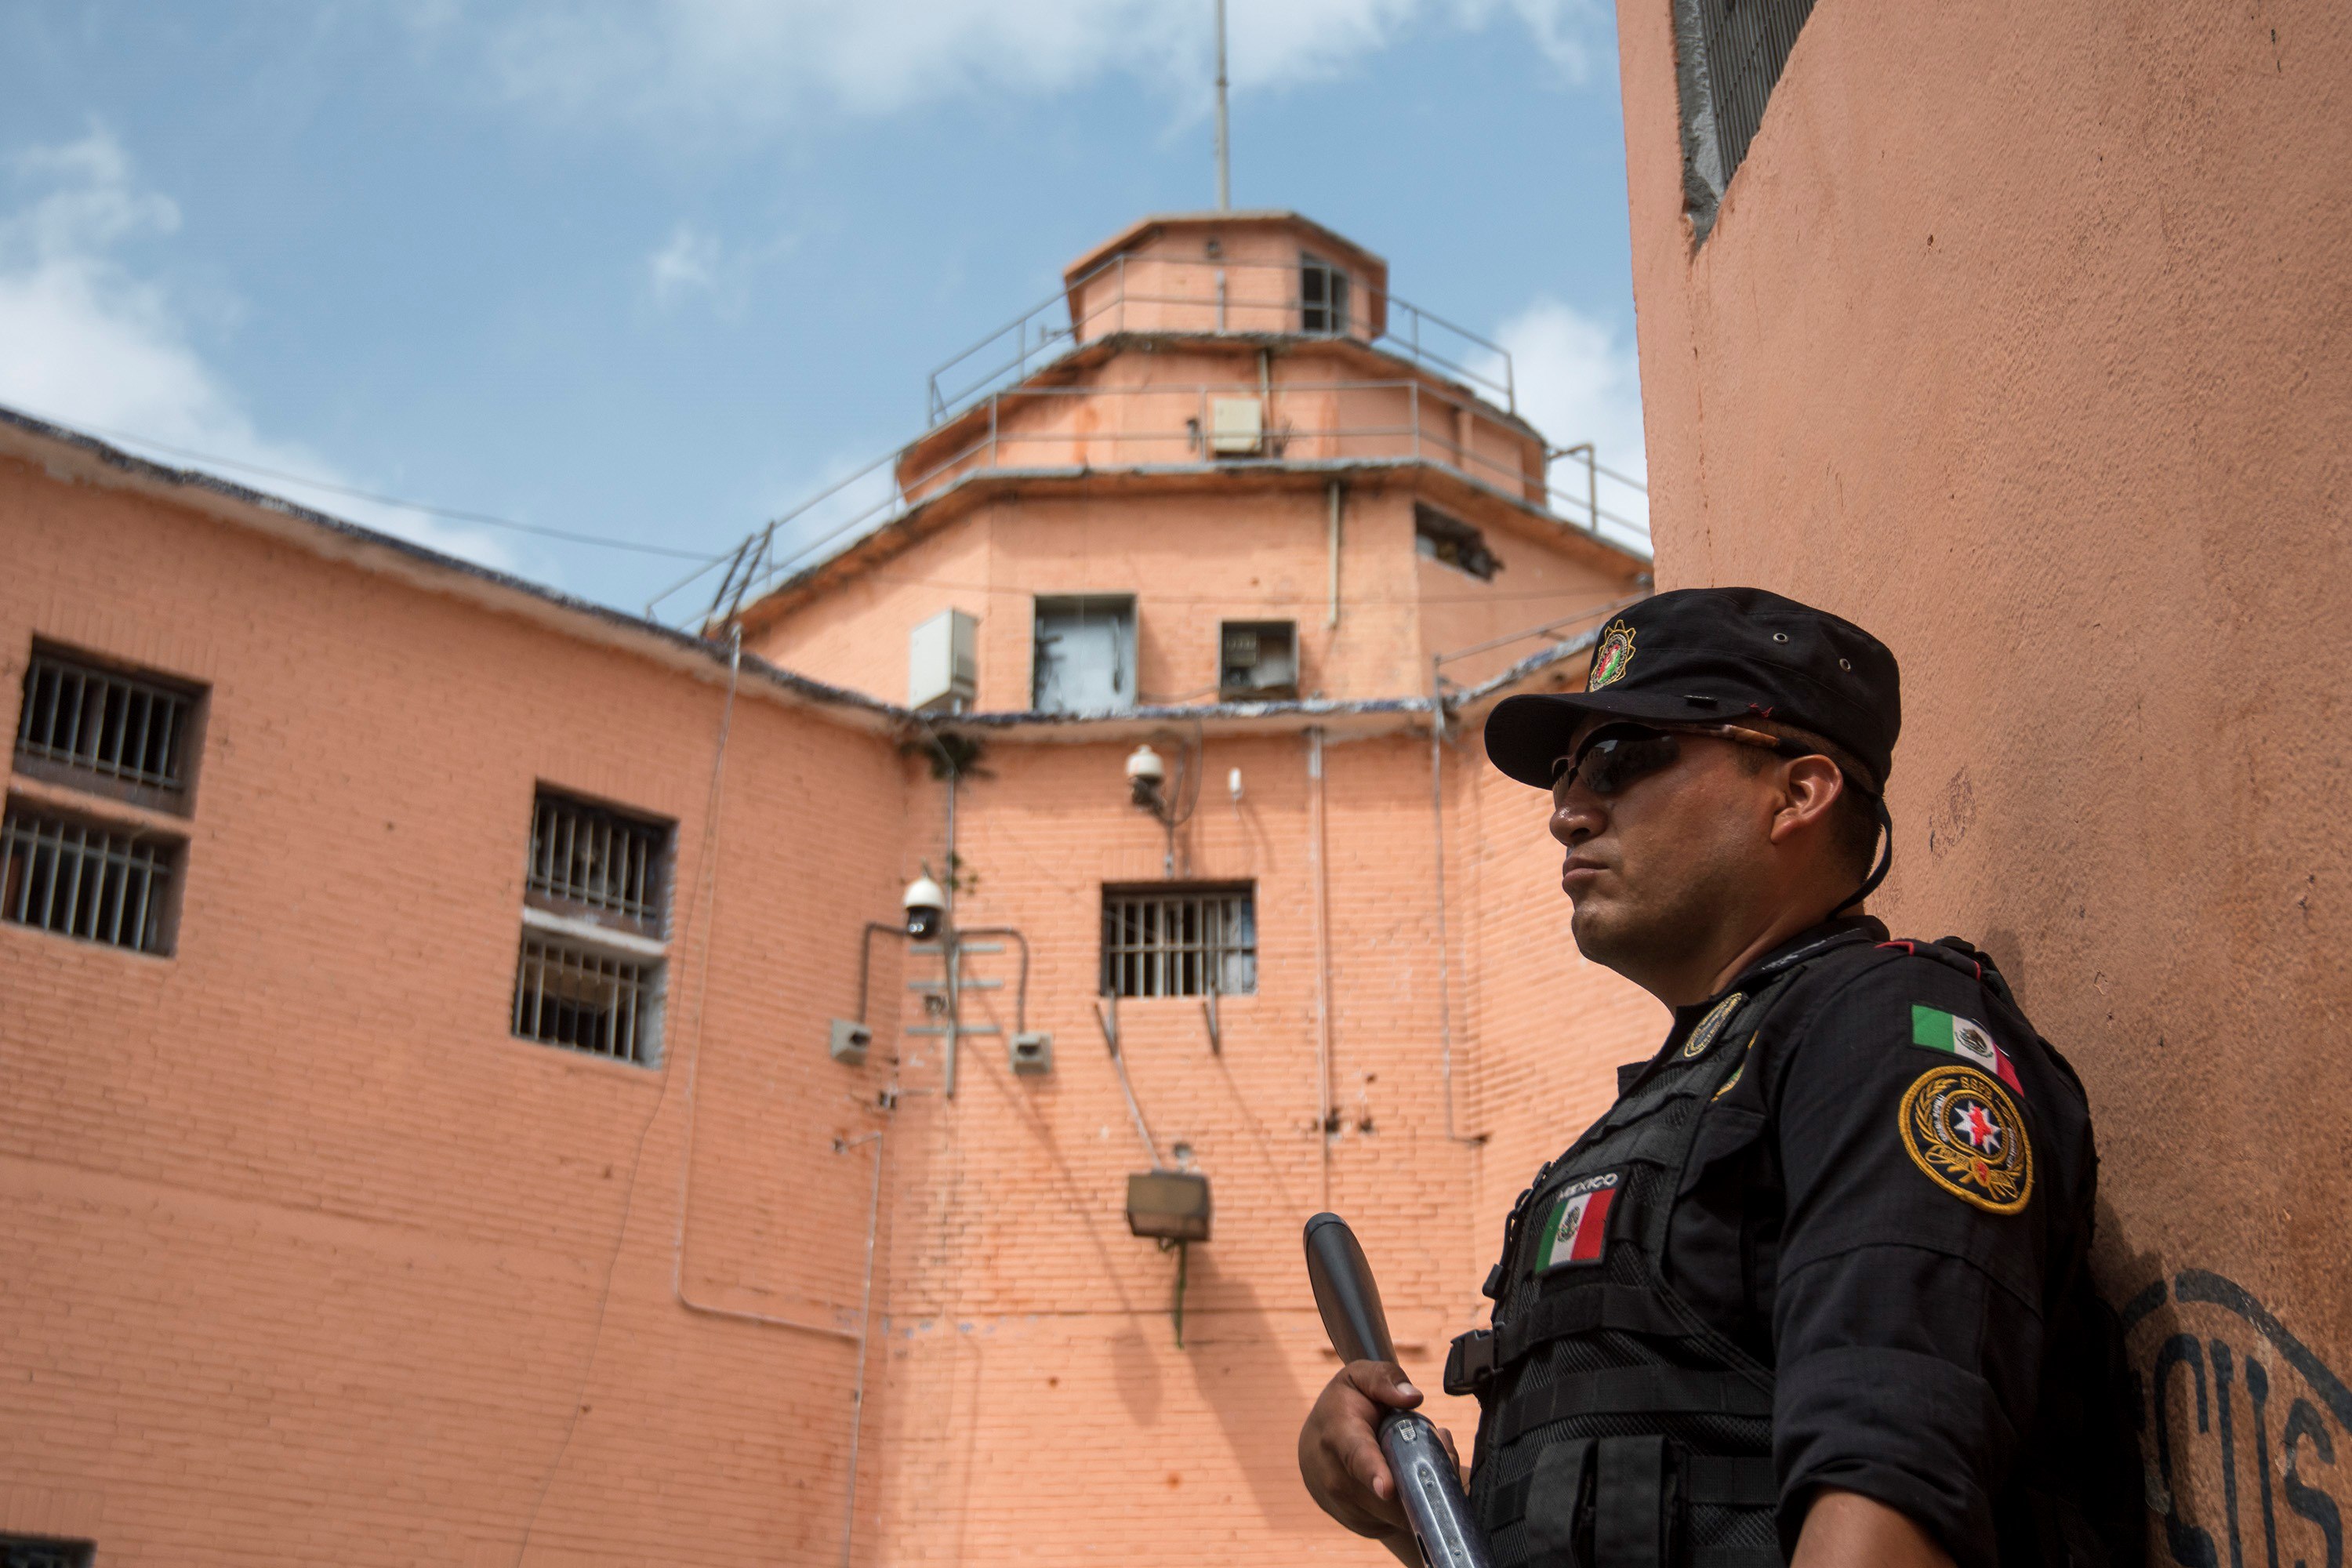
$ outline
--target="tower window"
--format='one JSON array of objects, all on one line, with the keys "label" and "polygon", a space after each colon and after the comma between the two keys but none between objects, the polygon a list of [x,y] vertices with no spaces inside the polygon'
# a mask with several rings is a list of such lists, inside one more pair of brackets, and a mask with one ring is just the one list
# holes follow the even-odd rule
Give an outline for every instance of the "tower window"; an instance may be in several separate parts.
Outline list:
[{"label": "tower window", "polygon": [[1125,595],[1040,596],[1035,602],[1033,707],[1042,712],[1100,712],[1131,709],[1136,703],[1136,613],[1134,598]]},{"label": "tower window", "polygon": [[1471,525],[1436,510],[1424,503],[1415,502],[1416,549],[1421,556],[1434,560],[1485,581],[1491,581],[1503,563],[1488,549],[1482,533]]},{"label": "tower window", "polygon": [[1102,994],[1124,998],[1251,994],[1256,990],[1256,938],[1252,885],[1193,886],[1159,884],[1128,888],[1108,887],[1103,890]]},{"label": "tower window", "polygon": [[1685,173],[1685,204],[1701,241],[1707,236],[1727,185],[1759,131],[1765,108],[1815,0],[1674,0]]},{"label": "tower window", "polygon": [[1349,277],[1334,264],[1302,252],[1300,268],[1301,326],[1305,333],[1339,334],[1348,331],[1349,311]]},{"label": "tower window", "polygon": [[1271,700],[1296,698],[1298,687],[1298,668],[1295,622],[1225,622],[1221,626],[1220,697],[1244,700]]}]

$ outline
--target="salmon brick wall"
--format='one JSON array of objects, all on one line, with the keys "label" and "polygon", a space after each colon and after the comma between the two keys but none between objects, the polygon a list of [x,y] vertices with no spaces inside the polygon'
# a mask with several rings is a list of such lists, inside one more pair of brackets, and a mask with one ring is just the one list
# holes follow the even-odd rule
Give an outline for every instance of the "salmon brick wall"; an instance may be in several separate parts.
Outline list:
[{"label": "salmon brick wall", "polygon": [[[1181,1142],[1215,1185],[1215,1237],[1186,1255],[1185,1344],[1171,1321],[1178,1258],[1127,1233],[1123,1182],[1145,1163],[1097,1021],[1102,886],[1161,879],[1169,838],[1126,798],[1123,739],[992,731],[956,798],[961,923],[1019,928],[1032,945],[1025,1024],[1055,1038],[1051,1074],[1014,1076],[1003,1034],[965,1039],[953,1100],[919,992],[940,961],[876,938],[864,1066],[827,1058],[825,1020],[854,1015],[864,924],[896,921],[903,882],[945,858],[946,784],[880,721],[796,699],[754,664],[729,708],[724,658],[629,651],[453,569],[420,583],[140,494],[0,462],[0,518],[26,570],[0,584],[0,690],[15,691],[36,636],[208,685],[177,952],[160,960],[0,924],[0,1031],[12,1091],[0,1113],[0,1373],[17,1385],[0,1528],[87,1536],[110,1563],[837,1562],[857,1423],[856,1563],[1364,1562],[1372,1550],[1325,1521],[1297,1483],[1296,1427],[1334,1365],[1306,1287],[1298,1232],[1326,1205],[1355,1223],[1375,1263],[1407,1369],[1433,1394],[1449,1337],[1477,1322],[1501,1205],[1573,1129],[1648,1018],[1527,925],[1559,921],[1540,816],[1456,734],[1442,751],[1447,963],[1442,975],[1431,744],[1411,712],[1323,739],[1321,780],[1298,722],[1150,736],[1203,783],[1174,844],[1178,879],[1255,885],[1260,944],[1258,990],[1222,999],[1216,1051],[1198,998],[1128,999],[1117,1015],[1134,1087],[1163,1155]],[[541,783],[676,821],[665,1052],[649,1070],[511,1038],[508,1026],[531,800]],[[966,1022],[1015,1027],[1018,952],[971,955]],[[1050,517],[1000,524],[1006,578],[1053,582]],[[1145,624],[1150,638],[1213,645],[1213,576],[1192,565],[1198,603]],[[1410,584],[1409,512],[1395,491],[1359,525]],[[1411,638],[1411,607],[1352,605],[1342,636]],[[1329,1123],[1320,1123],[1318,920],[1329,975]],[[1436,1412],[1466,1437],[1475,1410],[1440,1397]],[[1444,1055],[1451,1018],[1455,1133],[1448,1137]],[[17,778],[12,794],[49,802],[73,792]],[[860,1318],[872,1223],[873,1313]],[[858,1415],[859,1326],[872,1331]]]},{"label": "salmon brick wall", "polygon": [[[898,762],[885,743],[747,693],[735,703],[712,903],[696,908],[723,689],[124,493],[60,483],[13,461],[0,465],[0,518],[16,569],[0,580],[0,689],[14,698],[35,635],[209,684],[176,953],[155,959],[0,924],[1,1250],[0,1370],[15,1392],[0,1450],[0,1527],[94,1536],[106,1563],[514,1562],[534,1510],[530,1561],[768,1563],[831,1552],[839,1526],[855,1342],[688,1313],[671,1297],[691,1065],[701,1050],[687,1290],[838,1326],[855,1318],[867,1189],[865,1152],[835,1157],[830,1141],[874,1121],[810,1040],[808,1020],[847,1009],[840,910],[891,908],[902,812]],[[647,1071],[510,1037],[508,1027],[531,799],[541,780],[677,820],[666,1064]]]}]

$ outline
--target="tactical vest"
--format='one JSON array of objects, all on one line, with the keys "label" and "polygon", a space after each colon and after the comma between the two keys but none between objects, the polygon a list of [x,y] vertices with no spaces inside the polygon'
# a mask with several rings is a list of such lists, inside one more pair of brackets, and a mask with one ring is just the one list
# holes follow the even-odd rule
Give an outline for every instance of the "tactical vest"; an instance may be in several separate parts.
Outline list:
[{"label": "tactical vest", "polygon": [[1504,1256],[1486,1285],[1496,1303],[1493,1325],[1454,1341],[1444,1379],[1448,1394],[1476,1394],[1482,1406],[1470,1503],[1504,1568],[1778,1568],[1777,1489],[1771,1455],[1772,1371],[1704,1321],[1665,1281],[1660,1260],[1707,1102],[1731,1086],[1769,1008],[1812,959],[1869,937],[1843,932],[1785,956],[1712,1009],[1670,1055],[1644,1067],[1613,1107],[1522,1193],[1507,1226]]}]

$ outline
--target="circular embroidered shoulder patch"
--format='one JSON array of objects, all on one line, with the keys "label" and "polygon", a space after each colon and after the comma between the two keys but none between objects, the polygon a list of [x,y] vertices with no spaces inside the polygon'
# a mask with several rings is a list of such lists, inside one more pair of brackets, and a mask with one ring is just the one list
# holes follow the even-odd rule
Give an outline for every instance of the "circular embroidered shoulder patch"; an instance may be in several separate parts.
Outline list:
[{"label": "circular embroidered shoulder patch", "polygon": [[1744,999],[1744,994],[1735,992],[1723,999],[1700,1020],[1679,1053],[1684,1059],[1693,1059],[1703,1054],[1714,1042],[1728,1020],[1732,1013]]},{"label": "circular embroidered shoulder patch", "polygon": [[1912,1160],[1937,1186],[1995,1215],[2021,1211],[2031,1195],[2033,1170],[2030,1142],[2016,1103],[1997,1081],[1971,1068],[1953,1066],[1932,1068],[1916,1079],[1903,1098],[1899,1117],[1900,1135]]}]

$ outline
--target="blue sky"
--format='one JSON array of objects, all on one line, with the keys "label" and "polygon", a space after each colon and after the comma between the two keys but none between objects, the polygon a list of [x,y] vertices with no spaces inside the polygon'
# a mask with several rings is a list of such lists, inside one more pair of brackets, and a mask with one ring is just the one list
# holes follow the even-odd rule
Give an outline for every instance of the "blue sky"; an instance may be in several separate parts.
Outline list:
[{"label": "blue sky", "polygon": [[[688,564],[551,540],[302,486],[256,468],[529,523],[698,553],[718,552],[821,485],[918,433],[931,366],[1053,290],[1066,260],[1144,213],[1212,205],[1210,0],[521,0],[206,1],[205,5],[0,0],[0,402],[63,422],[244,463],[231,477],[631,609]],[[1557,444],[1597,438],[1603,463],[1642,472],[1615,43],[1603,0],[1231,0],[1234,204],[1297,208],[1389,257],[1396,292],[1512,347],[1527,408]],[[1622,489],[1602,504],[1645,515]]]}]

